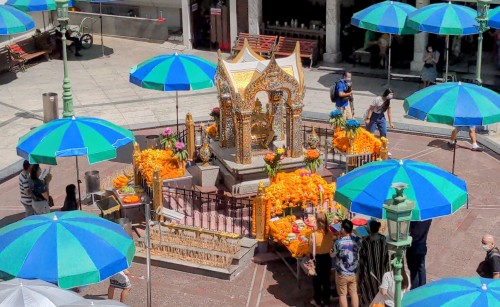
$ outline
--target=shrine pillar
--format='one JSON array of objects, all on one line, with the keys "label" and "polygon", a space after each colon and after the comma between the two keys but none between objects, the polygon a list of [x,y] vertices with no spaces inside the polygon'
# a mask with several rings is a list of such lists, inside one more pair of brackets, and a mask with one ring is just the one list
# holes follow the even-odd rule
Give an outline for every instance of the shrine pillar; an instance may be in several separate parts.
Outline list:
[{"label": "shrine pillar", "polygon": [[219,134],[220,139],[219,144],[221,148],[225,148],[230,147],[234,145],[233,140],[233,136],[234,134],[233,129],[232,106],[231,96],[229,94],[225,94],[220,97],[220,110],[221,114],[220,121],[220,126],[217,128],[221,130]]},{"label": "shrine pillar", "polygon": [[286,120],[287,130],[287,146],[289,147],[292,157],[295,158],[301,157],[303,154],[303,149],[302,130],[301,132],[302,124],[302,113],[303,109],[302,105],[298,106],[287,107],[287,116]]},{"label": "shrine pillar", "polygon": [[252,112],[236,112],[236,120],[238,127],[236,130],[237,137],[236,140],[236,155],[235,162],[239,164],[251,164],[252,162],[251,134],[251,120]]},{"label": "shrine pillar", "polygon": [[333,63],[341,62],[340,61],[342,57],[340,50],[340,42],[341,26],[340,22],[341,0],[326,0],[326,49],[322,59],[326,62]]},{"label": "shrine pillar", "polygon": [[283,90],[275,90],[277,91],[272,91],[268,93],[269,99],[272,105],[272,109],[274,116],[273,127],[277,141],[284,141],[285,137],[285,126],[283,120],[284,115]]}]

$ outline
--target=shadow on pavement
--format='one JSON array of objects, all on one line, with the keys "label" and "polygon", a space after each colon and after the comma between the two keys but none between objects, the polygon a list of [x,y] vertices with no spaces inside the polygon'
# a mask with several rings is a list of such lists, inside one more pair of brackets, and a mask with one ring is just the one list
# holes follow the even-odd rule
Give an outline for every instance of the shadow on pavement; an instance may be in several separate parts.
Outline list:
[{"label": "shadow on pavement", "polygon": [[4,85],[9,83],[17,79],[17,73],[8,71],[0,74],[0,85]]},{"label": "shadow on pavement", "polygon": [[[68,51],[68,61],[86,61],[101,58],[102,56],[102,51],[100,43],[100,41],[97,45],[95,41],[94,44],[91,48],[87,49],[83,49],[79,52],[83,55],[80,57],[76,57],[74,54],[74,50]],[[114,49],[110,48],[111,47],[104,46],[104,52],[105,56],[108,56],[114,53]],[[62,60],[62,58],[55,58],[52,60]]]}]

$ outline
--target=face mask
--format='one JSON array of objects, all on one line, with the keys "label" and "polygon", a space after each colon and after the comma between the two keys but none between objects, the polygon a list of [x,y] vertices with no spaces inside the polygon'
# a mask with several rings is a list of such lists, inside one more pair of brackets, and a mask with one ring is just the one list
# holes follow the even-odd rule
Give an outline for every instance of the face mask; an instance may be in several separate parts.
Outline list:
[{"label": "face mask", "polygon": [[483,250],[485,251],[489,251],[491,249],[487,246],[489,245],[482,245]]},{"label": "face mask", "polygon": [[393,98],[393,94],[390,94],[386,96],[387,101],[388,100],[391,100]]},{"label": "face mask", "polygon": [[432,51],[432,48],[428,48],[428,52],[432,53],[433,49]]}]

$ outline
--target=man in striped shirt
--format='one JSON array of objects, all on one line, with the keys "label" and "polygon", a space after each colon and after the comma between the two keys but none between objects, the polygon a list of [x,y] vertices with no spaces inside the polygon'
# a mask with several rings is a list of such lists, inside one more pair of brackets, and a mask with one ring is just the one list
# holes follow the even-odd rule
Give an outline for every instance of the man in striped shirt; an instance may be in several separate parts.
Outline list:
[{"label": "man in striped shirt", "polygon": [[25,215],[26,217],[34,215],[34,211],[32,207],[32,201],[31,192],[29,187],[30,171],[30,164],[26,159],[23,163],[23,171],[19,175],[20,200],[22,204],[25,208]]}]

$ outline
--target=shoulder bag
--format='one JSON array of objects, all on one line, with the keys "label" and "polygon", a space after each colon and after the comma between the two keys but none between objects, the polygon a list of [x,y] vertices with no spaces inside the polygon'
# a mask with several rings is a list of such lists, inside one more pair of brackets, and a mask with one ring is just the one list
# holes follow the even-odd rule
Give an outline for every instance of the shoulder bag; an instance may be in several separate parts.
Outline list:
[{"label": "shoulder bag", "polygon": [[313,232],[311,236],[312,236],[313,250],[311,259],[310,256],[306,257],[301,263],[301,266],[306,275],[311,276],[315,276],[317,275],[315,267],[316,263],[315,257],[316,255],[316,239],[315,232]]}]

